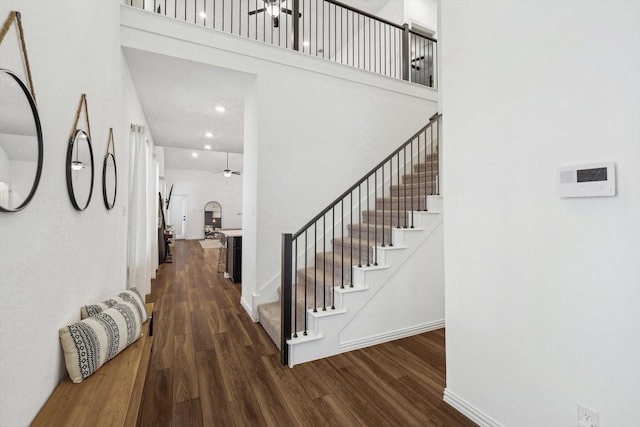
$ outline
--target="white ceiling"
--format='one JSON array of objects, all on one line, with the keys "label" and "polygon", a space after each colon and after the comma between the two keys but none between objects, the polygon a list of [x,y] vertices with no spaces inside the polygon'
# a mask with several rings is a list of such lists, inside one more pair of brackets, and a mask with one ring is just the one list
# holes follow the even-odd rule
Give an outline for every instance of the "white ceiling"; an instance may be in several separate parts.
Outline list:
[{"label": "white ceiling", "polygon": [[[157,146],[181,148],[192,150],[204,150],[205,145],[211,145],[213,151],[243,153],[244,99],[253,76],[240,72],[129,48],[123,48],[132,77],[154,141]],[[215,108],[219,104],[227,109],[224,113],[217,112]],[[213,132],[213,138],[206,138],[205,132]]]}]

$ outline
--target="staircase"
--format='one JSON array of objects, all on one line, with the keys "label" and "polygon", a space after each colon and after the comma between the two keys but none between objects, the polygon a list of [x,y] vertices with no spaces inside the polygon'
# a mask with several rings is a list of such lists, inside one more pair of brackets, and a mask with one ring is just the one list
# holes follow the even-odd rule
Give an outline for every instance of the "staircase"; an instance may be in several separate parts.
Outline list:
[{"label": "staircase", "polygon": [[[439,170],[437,130],[439,115],[341,197],[294,236],[292,246],[291,291],[291,333],[285,341],[290,354],[286,362],[290,365],[385,341],[389,337],[381,336],[380,340],[353,335],[349,326],[364,322],[364,316],[380,317],[368,312],[373,307],[394,299],[411,290],[400,289],[415,279],[399,277],[429,264],[420,254],[429,252],[430,245],[438,246],[438,237],[441,233],[441,197],[437,195]],[[281,349],[282,309],[280,300],[258,305],[259,321],[277,346]],[[442,327],[442,321],[438,320],[426,327]],[[410,324],[424,325],[423,321],[409,320]],[[410,334],[422,332],[410,330]],[[387,298],[382,295],[392,292]],[[360,331],[364,328],[353,326]]]}]

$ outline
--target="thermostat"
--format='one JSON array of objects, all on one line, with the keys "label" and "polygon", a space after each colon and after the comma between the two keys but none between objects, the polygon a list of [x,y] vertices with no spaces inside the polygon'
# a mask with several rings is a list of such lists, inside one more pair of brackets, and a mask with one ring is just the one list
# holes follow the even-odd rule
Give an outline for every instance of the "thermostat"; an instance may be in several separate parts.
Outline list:
[{"label": "thermostat", "polygon": [[614,196],[616,192],[615,164],[612,162],[601,163],[564,167],[558,168],[558,193],[560,197],[587,197]]}]

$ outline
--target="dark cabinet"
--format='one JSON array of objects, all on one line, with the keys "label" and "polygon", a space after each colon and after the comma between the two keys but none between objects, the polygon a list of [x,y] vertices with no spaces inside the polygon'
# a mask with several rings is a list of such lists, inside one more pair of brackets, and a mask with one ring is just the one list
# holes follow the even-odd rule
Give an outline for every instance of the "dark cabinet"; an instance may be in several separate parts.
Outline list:
[{"label": "dark cabinet", "polygon": [[228,236],[227,241],[227,260],[226,271],[230,279],[234,282],[241,282],[242,260],[242,236]]}]

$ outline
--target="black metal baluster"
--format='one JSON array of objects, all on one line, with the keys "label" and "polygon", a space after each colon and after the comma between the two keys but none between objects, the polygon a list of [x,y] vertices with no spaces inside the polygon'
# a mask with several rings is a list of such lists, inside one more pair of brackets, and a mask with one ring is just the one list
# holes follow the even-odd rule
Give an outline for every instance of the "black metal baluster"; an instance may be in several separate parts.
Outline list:
[{"label": "black metal baluster", "polygon": [[194,24],[197,24],[197,0],[194,0]]},{"label": "black metal baluster", "polygon": [[294,328],[293,338],[298,338],[297,329],[297,302],[298,280],[298,273],[297,269],[298,257],[298,245],[297,247],[298,238],[296,237],[294,244],[294,274],[293,272],[294,278],[294,298],[293,302]]},{"label": "black metal baluster", "polygon": [[221,25],[222,31],[224,31],[225,11],[225,0],[222,0],[222,14]]},{"label": "black metal baluster", "polygon": [[316,8],[315,6],[316,11],[315,18],[315,38],[314,42],[315,46],[315,55],[317,58],[318,54],[318,16],[317,18],[318,12],[318,4],[317,0],[315,2]]},{"label": "black metal baluster", "polygon": [[325,57],[325,50],[326,52],[325,45],[325,5],[326,1],[323,1],[322,4],[322,54],[323,60]]},{"label": "black metal baluster", "polygon": [[[371,250],[370,239],[370,218],[367,224],[367,266],[370,266],[370,254]],[[366,186],[366,195],[365,195],[367,203],[367,211],[370,215],[371,213],[369,201],[370,199],[369,194],[369,177],[367,177]]]},{"label": "black metal baluster", "polygon": [[340,33],[341,47],[341,51],[340,62],[344,64],[343,57],[344,48],[343,50],[344,43],[343,40],[343,26],[344,22],[343,13],[344,8],[341,7],[340,10],[341,11],[340,18]]},{"label": "black metal baluster", "polygon": [[[212,6],[213,11],[212,24],[212,28],[214,28],[215,30],[216,24],[216,19],[215,21],[216,13],[216,0],[213,0],[213,8]],[[177,3],[177,0],[176,1]]]},{"label": "black metal baluster", "polygon": [[354,18],[355,12],[352,11],[352,57],[352,61],[351,66],[355,67],[355,45]]}]

